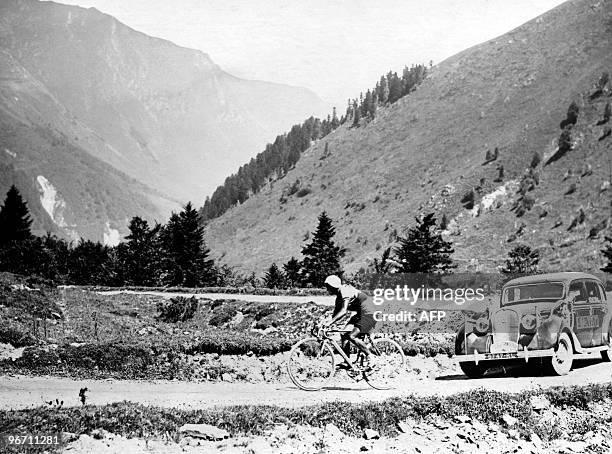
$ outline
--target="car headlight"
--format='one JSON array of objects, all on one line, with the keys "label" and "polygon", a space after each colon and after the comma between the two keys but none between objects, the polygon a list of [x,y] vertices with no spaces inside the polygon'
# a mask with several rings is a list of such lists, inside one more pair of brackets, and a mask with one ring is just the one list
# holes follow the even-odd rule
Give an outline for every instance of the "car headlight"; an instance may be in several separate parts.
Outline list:
[{"label": "car headlight", "polygon": [[488,317],[484,316],[476,320],[474,328],[474,331],[479,334],[485,334],[489,331],[490,323]]},{"label": "car headlight", "polygon": [[534,330],[536,326],[536,316],[532,314],[526,314],[522,316],[521,321],[521,325],[525,330],[530,331]]}]

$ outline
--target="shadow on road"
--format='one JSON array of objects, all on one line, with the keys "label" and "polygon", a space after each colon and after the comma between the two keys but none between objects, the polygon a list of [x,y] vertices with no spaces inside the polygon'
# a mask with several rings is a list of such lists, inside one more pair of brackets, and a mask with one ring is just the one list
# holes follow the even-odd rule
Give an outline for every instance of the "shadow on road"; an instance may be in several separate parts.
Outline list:
[{"label": "shadow on road", "polygon": [[[546,364],[542,361],[533,360],[526,364],[524,362],[518,363],[508,363],[507,365],[494,367],[488,370],[482,378],[510,377],[514,378],[523,377],[538,377],[551,376],[551,372],[548,372]],[[577,370],[602,363],[602,359],[575,359],[573,365],[572,370]],[[461,374],[438,376],[435,381],[446,381],[469,380],[468,376]]]}]

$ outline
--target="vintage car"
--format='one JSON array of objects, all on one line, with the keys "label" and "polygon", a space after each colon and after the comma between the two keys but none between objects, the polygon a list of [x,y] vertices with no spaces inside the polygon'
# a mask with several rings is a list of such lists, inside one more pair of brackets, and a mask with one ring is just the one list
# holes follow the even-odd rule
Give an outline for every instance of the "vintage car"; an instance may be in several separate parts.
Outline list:
[{"label": "vintage car", "polygon": [[612,359],[612,302],[607,301],[605,289],[601,281],[593,275],[574,272],[564,272],[529,276],[511,280],[503,286],[499,306],[465,316],[463,326],[458,330],[455,343],[456,358],[463,372],[470,378],[481,377],[489,368],[512,361],[544,363],[554,374],[565,375],[571,370],[574,357],[600,355],[606,362]]}]

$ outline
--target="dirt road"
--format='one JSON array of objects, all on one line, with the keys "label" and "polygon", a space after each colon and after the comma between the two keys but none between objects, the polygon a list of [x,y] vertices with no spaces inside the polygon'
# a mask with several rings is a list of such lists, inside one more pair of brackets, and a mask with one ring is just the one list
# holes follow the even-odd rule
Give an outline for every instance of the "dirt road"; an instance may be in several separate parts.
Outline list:
[{"label": "dirt road", "polygon": [[293,295],[258,295],[239,293],[175,293],[169,292],[147,291],[115,290],[110,291],[100,291],[96,293],[103,295],[132,294],[158,296],[166,298],[172,298],[181,296],[189,298],[193,296],[199,299],[210,299],[214,300],[221,299],[229,299],[252,302],[279,303],[304,303],[313,302],[316,304],[326,306],[333,306],[334,300],[333,296],[318,295],[309,296]]},{"label": "dirt road", "polygon": [[525,372],[517,371],[516,376],[499,374],[472,381],[461,375],[443,375],[433,379],[408,378],[398,389],[390,391],[375,391],[364,382],[352,382],[343,375],[336,377],[329,388],[316,392],[304,392],[290,384],[268,383],[198,383],[159,381],[155,382],[100,380],[74,380],[66,378],[17,376],[13,377],[0,377],[0,408],[7,409],[34,407],[56,399],[63,400],[65,406],[80,405],[78,398],[79,390],[85,387],[89,389],[87,402],[93,404],[104,404],[126,400],[145,404],[190,409],[245,404],[264,404],[295,407],[337,400],[357,402],[381,400],[410,394],[425,395],[447,395],[479,388],[509,392],[517,392],[533,388],[569,385],[582,385],[588,383],[604,383],[612,381],[612,364],[590,360],[576,361],[575,368],[569,375],[561,377],[529,375]]}]

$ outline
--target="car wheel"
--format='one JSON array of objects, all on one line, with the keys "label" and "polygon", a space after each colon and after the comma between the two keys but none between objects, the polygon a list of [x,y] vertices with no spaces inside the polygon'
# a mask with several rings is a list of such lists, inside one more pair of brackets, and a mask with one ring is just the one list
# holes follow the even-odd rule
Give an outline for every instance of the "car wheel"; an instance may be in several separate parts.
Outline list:
[{"label": "car wheel", "polygon": [[568,374],[572,368],[573,360],[573,348],[571,340],[567,333],[562,333],[559,338],[555,351],[550,361],[550,365],[553,373],[560,376]]},{"label": "car wheel", "polygon": [[[465,375],[469,378],[481,378],[486,372],[487,368],[480,364],[477,365],[475,362],[462,362],[458,364]],[[465,344],[465,332],[463,326],[458,332],[456,337],[455,344],[455,355],[461,355],[466,353]]]},{"label": "car wheel", "polygon": [[478,365],[473,362],[461,362],[460,367],[463,372],[467,377],[472,379],[479,378],[483,377],[486,372],[487,368],[486,368],[479,364]]}]

